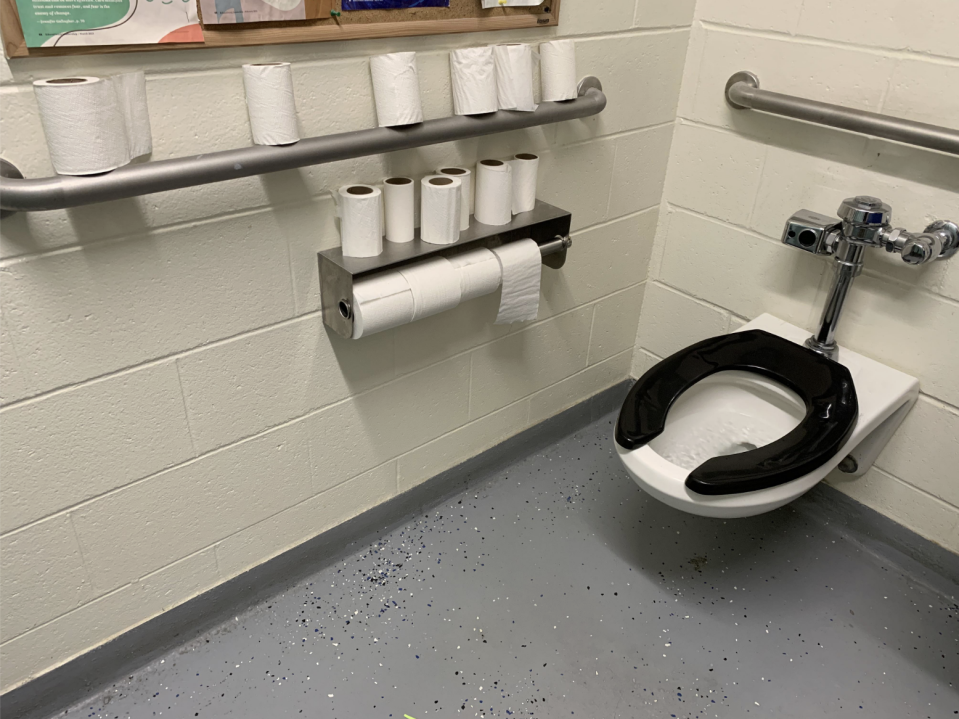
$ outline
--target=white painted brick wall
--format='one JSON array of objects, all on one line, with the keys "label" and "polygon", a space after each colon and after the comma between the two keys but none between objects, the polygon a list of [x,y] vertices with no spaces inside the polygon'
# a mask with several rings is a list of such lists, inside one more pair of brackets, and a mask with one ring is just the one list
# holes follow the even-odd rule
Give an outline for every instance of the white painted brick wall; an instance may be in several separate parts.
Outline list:
[{"label": "white painted brick wall", "polygon": [[[32,178],[53,174],[30,82],[54,76],[146,70],[156,160],[251,144],[239,66],[242,62],[292,61],[301,129],[306,137],[360,129],[376,124],[366,57],[388,51],[418,50],[426,118],[451,115],[448,49],[492,42],[541,40],[557,34],[576,36],[580,75],[594,74],[604,80],[610,107],[597,118],[58,212],[19,214],[4,220],[0,237],[0,508],[0,554],[3,610],[0,646],[5,691],[468,458],[627,377],[656,227],[694,2],[664,3],[647,0],[565,0],[559,31],[498,33],[221,50],[45,58],[0,63],[2,154]],[[540,197],[573,211],[575,247],[563,272],[545,271],[541,318],[531,325],[495,327],[495,296],[474,301],[448,313],[356,343],[330,336],[320,321],[316,252],[339,244],[329,191],[349,181],[374,182],[389,174],[425,174],[441,167],[524,150],[542,154]]]},{"label": "white painted brick wall", "polygon": [[[700,339],[735,328],[764,311],[812,330],[816,324],[833,276],[829,262],[779,244],[783,223],[796,209],[809,208],[832,216],[844,196],[874,194],[892,204],[895,223],[921,230],[931,219],[959,217],[959,158],[758,113],[733,111],[723,100],[723,87],[733,71],[752,70],[766,89],[959,128],[959,45],[944,43],[935,28],[959,27],[959,4],[949,0],[910,3],[899,0],[698,0],[681,92],[679,112],[633,363],[633,375],[637,377],[663,356]],[[920,378],[923,396],[867,477],[851,480],[837,473],[828,480],[846,493],[954,551],[959,551],[959,487],[955,468],[959,459],[955,437],[959,427],[959,377],[953,369],[959,346],[959,260],[916,269],[881,253],[868,253],[866,270],[852,291],[838,337],[844,345]]]}]

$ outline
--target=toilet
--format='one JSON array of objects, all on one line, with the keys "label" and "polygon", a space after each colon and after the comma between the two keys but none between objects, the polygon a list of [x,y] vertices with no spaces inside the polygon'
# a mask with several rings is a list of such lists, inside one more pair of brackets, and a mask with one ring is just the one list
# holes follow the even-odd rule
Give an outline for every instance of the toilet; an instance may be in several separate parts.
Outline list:
[{"label": "toilet", "polygon": [[796,499],[836,469],[855,476],[865,474],[917,400],[919,380],[841,347],[835,361],[803,346],[809,333],[765,313],[734,333],[701,341],[660,362],[641,377],[625,399],[615,430],[616,449],[629,474],[645,492],[673,507],[697,515],[728,518],[749,516],[771,511]]}]

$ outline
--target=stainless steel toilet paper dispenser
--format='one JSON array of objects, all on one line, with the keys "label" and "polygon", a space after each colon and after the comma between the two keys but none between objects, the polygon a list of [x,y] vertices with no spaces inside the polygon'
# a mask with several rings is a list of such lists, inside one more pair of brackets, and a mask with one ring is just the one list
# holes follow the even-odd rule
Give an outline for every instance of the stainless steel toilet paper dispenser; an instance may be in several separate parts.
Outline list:
[{"label": "stainless steel toilet paper dispenser", "polygon": [[399,244],[390,242],[384,243],[384,252],[376,257],[363,258],[345,257],[339,247],[318,253],[319,275],[322,315],[324,323],[342,337],[352,338],[354,333],[353,300],[353,286],[356,281],[381,272],[392,270],[430,258],[451,256],[467,250],[485,247],[489,249],[523,239],[533,239],[540,247],[544,264],[554,269],[563,267],[570,244],[571,213],[541,201],[537,201],[533,210],[513,216],[509,224],[501,226],[485,225],[472,219],[469,229],[463,231],[456,243],[445,245],[428,244],[422,241],[418,229],[412,242]]}]

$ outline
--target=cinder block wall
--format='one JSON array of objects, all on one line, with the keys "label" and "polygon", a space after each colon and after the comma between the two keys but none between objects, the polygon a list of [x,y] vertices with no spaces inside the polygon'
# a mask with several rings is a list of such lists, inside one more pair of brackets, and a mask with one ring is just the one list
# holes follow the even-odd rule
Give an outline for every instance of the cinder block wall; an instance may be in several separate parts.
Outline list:
[{"label": "cinder block wall", "polygon": [[[639,331],[632,373],[637,377],[660,358],[705,337],[726,332],[766,311],[811,330],[815,327],[832,279],[831,262],[779,244],[784,221],[802,207],[833,215],[844,196],[874,194],[892,205],[896,225],[919,231],[933,218],[959,219],[959,158],[728,107],[722,94],[727,78],[738,70],[753,70],[768,89],[959,129],[959,44],[943,42],[941,28],[959,28],[959,5],[954,1],[834,0],[699,0],[683,79],[679,113]],[[852,482],[837,473],[828,480],[847,494],[952,550],[959,551],[959,483],[957,479],[959,420],[959,258],[918,269],[906,266],[898,256],[869,252],[864,275],[857,279],[838,336],[844,345],[920,378],[923,397],[870,473]]]},{"label": "cinder block wall", "polygon": [[[693,0],[665,4],[651,0],[564,0],[559,34],[577,35],[579,72],[600,76],[610,99],[607,111],[589,120],[59,212],[20,214],[2,222],[2,298],[0,540],[3,615],[0,636],[4,691],[357,514],[628,376],[680,87]],[[447,314],[355,343],[330,336],[319,318],[315,252],[339,244],[329,191],[346,182],[375,182],[392,173],[426,174],[441,165],[468,164],[525,150],[541,153],[541,198],[573,211],[575,247],[561,273],[547,269],[539,322],[510,328],[494,326],[496,297],[473,301]],[[251,144],[239,65],[248,61],[291,60],[304,137],[375,126],[367,57],[380,52],[417,49],[427,118],[452,115],[447,49],[484,43],[545,40],[552,34],[519,32],[213,51],[180,51],[1,62],[2,154],[31,178],[53,174],[30,82],[41,77],[146,70],[156,160]]]}]

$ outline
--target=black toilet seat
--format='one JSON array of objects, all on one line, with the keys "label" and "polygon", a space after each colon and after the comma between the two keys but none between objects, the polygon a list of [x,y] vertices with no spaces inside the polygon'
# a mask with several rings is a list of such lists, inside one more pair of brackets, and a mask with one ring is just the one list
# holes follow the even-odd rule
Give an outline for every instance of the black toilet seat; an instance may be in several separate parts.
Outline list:
[{"label": "black toilet seat", "polygon": [[846,367],[804,347],[762,330],[750,330],[704,340],[669,357],[644,374],[629,392],[617,422],[616,440],[625,450],[642,447],[663,432],[668,411],[682,393],[710,375],[727,370],[739,370],[763,375],[793,390],[803,401],[807,409],[806,416],[794,430],[771,444],[739,454],[711,458],[690,472],[685,484],[689,490],[706,495],[724,495],[767,489],[799,478],[819,468],[838,453],[855,428],[859,413],[857,396],[852,376]]}]

